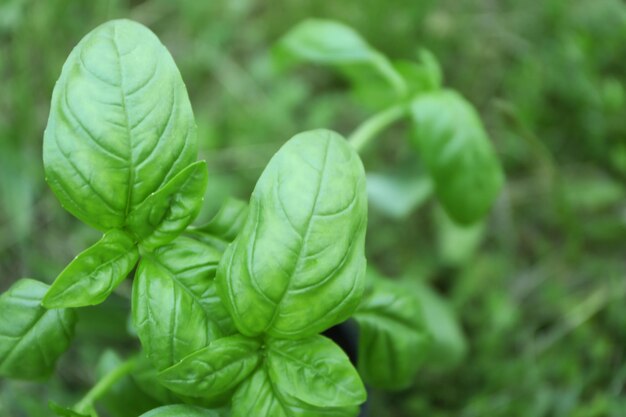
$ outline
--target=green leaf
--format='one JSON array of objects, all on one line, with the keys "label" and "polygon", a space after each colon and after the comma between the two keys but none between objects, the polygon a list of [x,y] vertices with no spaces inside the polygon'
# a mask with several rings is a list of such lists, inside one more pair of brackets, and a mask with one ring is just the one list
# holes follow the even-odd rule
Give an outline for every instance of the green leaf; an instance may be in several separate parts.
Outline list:
[{"label": "green leaf", "polygon": [[431,338],[431,347],[427,353],[426,363],[430,366],[442,367],[443,368],[457,365],[467,354],[467,343],[457,318],[451,306],[439,295],[431,288],[420,282],[415,282],[413,278],[411,283],[423,312],[424,324]]},{"label": "green leaf", "polygon": [[457,222],[463,224],[471,224],[481,219],[488,211],[499,193],[504,181],[503,171],[487,135],[475,110],[468,102],[455,92],[446,90],[421,95],[413,101],[411,108],[416,130],[416,145],[435,183],[435,191],[446,212]]},{"label": "green leaf", "polygon": [[434,213],[437,232],[437,246],[440,258],[445,265],[450,266],[461,266],[471,260],[477,249],[483,240],[485,227],[485,222],[481,221],[468,225],[462,225],[456,224],[442,209],[437,209]]},{"label": "green leaf", "polygon": [[177,404],[179,405],[170,405],[157,408],[141,415],[140,417],[220,417],[220,414],[216,411],[189,405]]},{"label": "green leaf", "polygon": [[433,186],[432,181],[427,177],[414,175],[409,176],[391,175],[376,173],[367,173],[367,191],[370,203],[376,208],[388,216],[397,219],[404,219],[420,206],[426,202],[433,192]]},{"label": "green leaf", "polygon": [[339,22],[320,19],[307,19],[298,24],[282,37],[278,44],[279,52],[283,51],[299,59],[324,64],[342,64],[369,61],[374,52],[355,30]]},{"label": "green leaf", "polygon": [[252,377],[242,383],[233,397],[231,417],[355,417],[358,413],[358,407],[320,408],[305,403],[281,393],[269,376],[265,368],[259,368]]},{"label": "green leaf", "polygon": [[48,308],[58,308],[79,307],[98,304],[104,301],[119,284],[125,279],[135,266],[139,256],[135,241],[125,232],[115,229],[108,232],[95,244],[81,253],[64,269],[51,286],[43,300],[43,305]]},{"label": "green leaf", "polygon": [[390,390],[404,389],[411,385],[430,348],[430,340],[424,321],[418,296],[413,288],[403,284],[379,277],[372,272],[368,272],[369,284],[362,303],[354,317],[360,326],[358,358],[359,372],[366,382],[374,386]]},{"label": "green leaf", "polygon": [[82,221],[102,231],[124,227],[127,215],[147,198],[195,160],[197,154],[196,127],[184,83],[171,56],[155,35],[143,25],[127,20],[115,20],[103,24],[86,35],[72,51],[63,67],[62,73],[54,88],[48,124],[44,136],[44,162],[47,181],[65,208]]},{"label": "green leaf", "polygon": [[307,404],[319,407],[342,407],[358,405],[366,401],[366,393],[362,381],[346,355],[334,342],[320,335],[298,340],[274,339],[270,340],[267,358],[269,373],[272,380],[281,391]]},{"label": "green leaf", "polygon": [[287,67],[298,61],[307,61],[319,64],[347,66],[362,66],[366,72],[373,69],[395,89],[397,95],[406,93],[406,83],[385,56],[373,48],[352,28],[340,22],[321,19],[307,19],[298,24],[282,37],[274,49],[274,61],[281,67]]},{"label": "green leaf", "polygon": [[53,372],[57,359],[68,347],[73,336],[76,319],[76,313],[72,310],[64,309],[48,310],[41,306],[41,302],[48,288],[46,284],[30,279],[21,279],[12,285],[9,290],[0,296],[0,375],[11,378],[28,379],[40,379],[48,376]]},{"label": "green leaf", "polygon": [[178,236],[196,217],[201,207],[208,178],[207,166],[205,161],[199,161],[192,164],[183,170],[164,186],[154,193],[150,195],[129,214],[128,224],[132,231],[139,237],[142,247],[151,250],[170,242]]},{"label": "green leaf", "polygon": [[209,234],[222,239],[228,242],[232,242],[242,228],[248,213],[248,207],[247,203],[241,200],[232,197],[227,199],[218,212],[208,223],[195,229],[200,232]]},{"label": "green leaf", "polygon": [[160,372],[159,379],[162,384],[177,393],[190,396],[199,397],[213,398],[231,390],[244,380],[256,367],[260,360],[259,349],[261,344],[257,341],[240,335],[236,335],[215,340],[205,348],[195,352],[186,357],[180,362]]},{"label": "green leaf", "polygon": [[249,337],[266,332],[277,337],[298,338],[317,333],[347,319],[357,306],[362,294],[365,265],[364,242],[367,217],[367,206],[363,166],[357,154],[340,135],[326,130],[316,130],[299,134],[287,142],[272,159],[261,176],[251,197],[249,214],[243,229],[227,250],[220,264],[217,280],[220,296],[229,310],[239,331]]},{"label": "green leaf", "polygon": [[214,276],[222,252],[202,243],[186,237],[180,237],[171,243],[142,258],[139,264],[133,287],[132,308],[133,319],[138,335],[147,354],[159,371],[178,362],[188,355],[207,346],[210,342],[222,336],[223,332],[217,320],[228,315],[216,294]]}]

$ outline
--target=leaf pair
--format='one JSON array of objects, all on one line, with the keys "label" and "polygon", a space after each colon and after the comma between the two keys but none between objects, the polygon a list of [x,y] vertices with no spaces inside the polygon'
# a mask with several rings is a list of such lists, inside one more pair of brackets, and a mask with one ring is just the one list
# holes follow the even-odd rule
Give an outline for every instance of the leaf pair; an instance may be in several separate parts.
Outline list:
[{"label": "leaf pair", "polygon": [[199,211],[207,181],[206,162],[193,162],[197,156],[196,130],[191,107],[183,81],[171,56],[151,31],[140,24],[124,20],[116,20],[101,25],[83,38],[68,57],[53,93],[51,110],[44,138],[44,162],[47,181],[65,208],[86,223],[106,233],[101,240],[78,256],[57,278],[43,304],[50,308],[86,306],[102,302],[134,267],[139,256],[137,244],[149,252],[171,241],[189,225]]},{"label": "leaf pair", "polygon": [[341,349],[331,341],[319,335],[295,341],[290,340],[270,339],[263,348],[259,341],[238,335],[216,340],[205,348],[190,355],[177,364],[161,372],[158,376],[164,385],[178,393],[208,399],[217,398],[234,390],[232,416],[264,415],[269,416],[309,416],[326,415],[352,416],[361,402],[365,401],[365,391],[358,375]]}]

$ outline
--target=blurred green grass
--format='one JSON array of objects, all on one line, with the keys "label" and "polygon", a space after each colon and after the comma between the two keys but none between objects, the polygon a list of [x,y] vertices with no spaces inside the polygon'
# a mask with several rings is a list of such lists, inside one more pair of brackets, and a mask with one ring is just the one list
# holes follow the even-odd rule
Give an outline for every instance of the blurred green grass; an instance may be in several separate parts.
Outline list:
[{"label": "blurred green grass", "polygon": [[[485,239],[475,253],[451,263],[442,254],[437,232],[437,218],[427,206],[396,219],[372,208],[368,236],[368,260],[387,275],[429,281],[453,304],[468,337],[470,353],[462,365],[445,371],[424,368],[412,389],[395,395],[373,392],[371,398],[373,415],[382,416],[620,417],[626,415],[626,108],[624,93],[626,70],[626,4],[618,0],[512,0],[422,1],[396,0],[266,2],[247,0],[204,2],[195,0],[165,1],[0,0],[0,290],[23,275],[50,282],[74,255],[98,237],[63,211],[43,181],[41,146],[52,88],[68,52],[85,33],[106,20],[127,16],[151,27],[171,51],[187,84],[199,129],[201,156],[209,162],[211,178],[204,219],[229,195],[246,198],[265,164],[281,144],[298,131],[327,126],[347,135],[370,111],[348,93],[346,80],[323,68],[307,67],[290,74],[275,72],[268,52],[277,38],[305,17],[335,18],[355,27],[371,44],[396,59],[415,59],[420,47],[428,48],[440,59],[447,83],[465,94],[479,109],[505,166],[508,182],[485,229]],[[137,346],[124,329],[108,327],[110,313],[125,317],[129,305],[119,296],[97,309],[88,309],[82,315],[100,325],[79,329],[77,343],[59,367],[59,375],[47,386],[0,381],[0,416],[47,416],[46,400],[67,401],[92,381],[96,360],[106,344],[125,352]],[[400,123],[363,155],[367,170],[403,176],[415,173],[417,161],[404,139],[410,129]],[[461,244],[453,240],[447,244],[453,250]]]}]

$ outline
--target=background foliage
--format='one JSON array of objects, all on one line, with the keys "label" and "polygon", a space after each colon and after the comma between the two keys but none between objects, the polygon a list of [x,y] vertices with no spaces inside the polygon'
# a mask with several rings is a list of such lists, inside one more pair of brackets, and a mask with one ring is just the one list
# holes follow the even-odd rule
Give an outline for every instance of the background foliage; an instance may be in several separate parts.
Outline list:
[{"label": "background foliage", "polygon": [[[355,27],[373,46],[395,58],[415,59],[420,48],[428,48],[440,60],[447,84],[465,94],[479,109],[506,169],[507,183],[485,228],[468,234],[446,229],[445,220],[425,203],[418,208],[420,184],[406,179],[422,169],[403,136],[410,134],[408,125],[397,125],[364,154],[365,166],[371,173],[371,211],[367,245],[369,262],[388,276],[431,283],[453,305],[467,336],[470,351],[460,364],[441,370],[424,365],[413,388],[397,394],[370,393],[372,415],[397,416],[623,416],[626,409],[626,102],[623,95],[626,70],[626,7],[620,0],[462,1],[362,0],[356,3],[325,0],[292,2],[164,0],[58,1],[6,0],[0,1],[0,291],[22,276],[50,282],[75,254],[95,241],[98,235],[64,212],[44,182],[41,155],[42,136],[49,109],[51,90],[71,47],[93,27],[112,18],[129,17],[148,25],[170,49],[186,82],[198,125],[202,156],[210,166],[209,197],[201,217],[207,219],[228,195],[247,197],[263,167],[282,143],[297,132],[324,126],[346,134],[373,111],[367,100],[348,93],[347,80],[326,69],[308,66],[285,74],[272,67],[270,48],[292,26],[308,16],[337,19]],[[106,346],[125,354],[138,346],[124,325],[128,312],[129,281],[113,297],[98,308],[81,309],[75,345],[63,359],[53,380],[46,385],[0,381],[0,416],[48,416],[47,400],[70,403],[100,374],[120,360]],[[382,204],[391,191],[410,199],[393,198],[392,208]],[[134,396],[134,402],[151,400]]]}]

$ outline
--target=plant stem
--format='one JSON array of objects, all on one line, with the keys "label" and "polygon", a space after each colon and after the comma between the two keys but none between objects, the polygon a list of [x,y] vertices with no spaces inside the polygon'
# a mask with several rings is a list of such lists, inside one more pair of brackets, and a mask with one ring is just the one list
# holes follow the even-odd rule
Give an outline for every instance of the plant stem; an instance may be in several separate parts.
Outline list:
[{"label": "plant stem", "polygon": [[137,362],[138,358],[137,356],[133,356],[122,363],[107,374],[90,390],[86,394],[74,407],[75,411],[79,413],[87,413],[92,405],[97,400],[111,388],[114,384],[133,370]]},{"label": "plant stem", "polygon": [[348,140],[355,150],[360,153],[367,144],[384,129],[404,116],[405,116],[408,111],[408,107],[404,104],[400,104],[391,107],[376,114],[366,120],[360,125],[355,130],[349,137]]},{"label": "plant stem", "polygon": [[372,64],[389,83],[400,97],[402,97],[407,93],[408,89],[407,83],[401,75],[397,71],[390,62],[387,57],[379,53],[377,53],[372,56],[371,60]]}]

